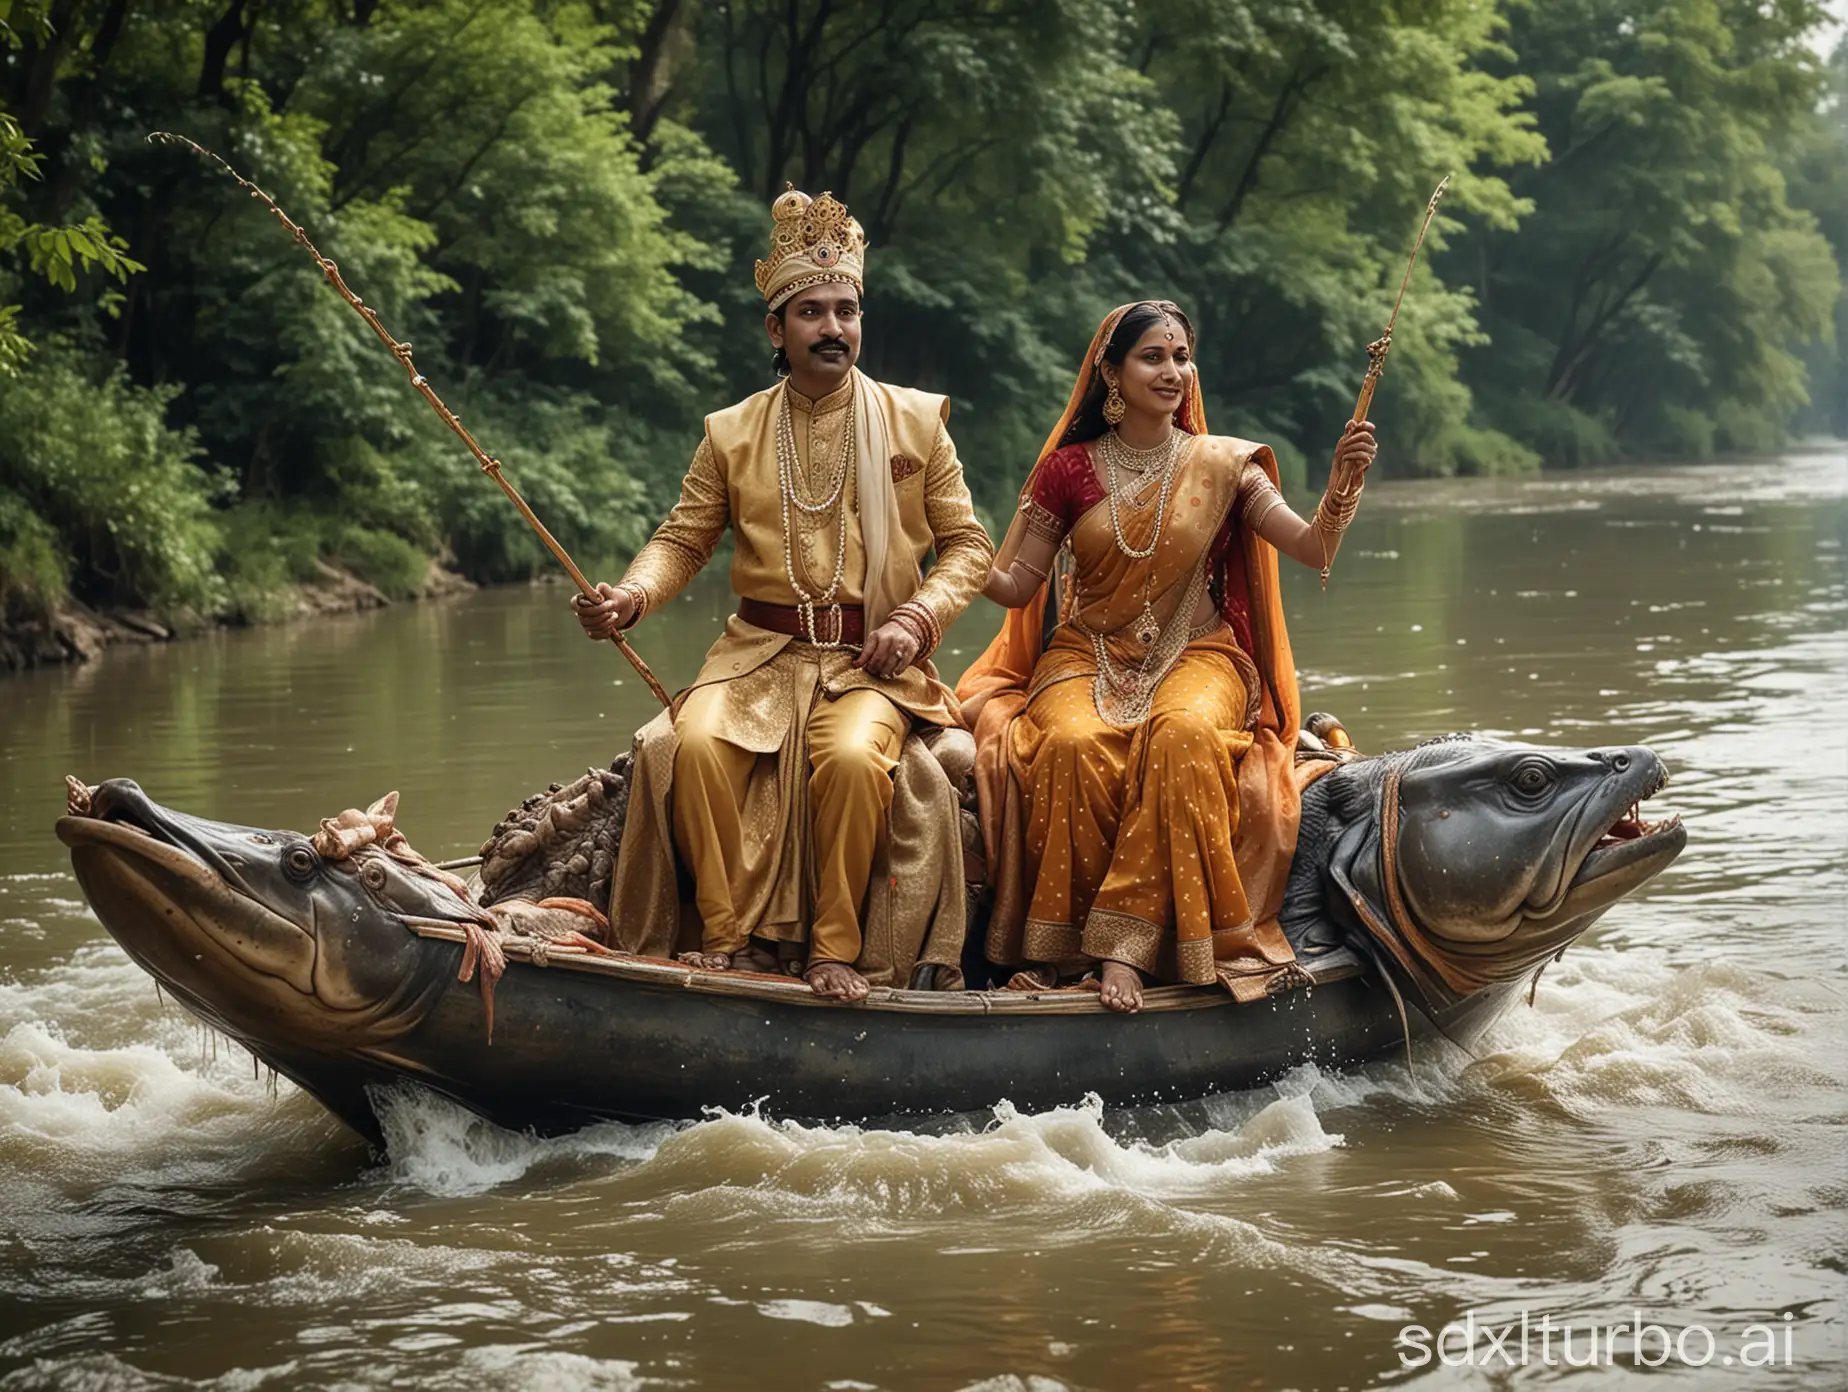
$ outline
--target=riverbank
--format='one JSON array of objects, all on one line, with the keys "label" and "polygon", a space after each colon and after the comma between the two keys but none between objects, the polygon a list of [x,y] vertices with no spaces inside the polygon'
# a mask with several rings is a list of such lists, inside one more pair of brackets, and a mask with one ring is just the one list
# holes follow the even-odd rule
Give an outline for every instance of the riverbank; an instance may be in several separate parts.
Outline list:
[{"label": "riverbank", "polygon": [[[128,608],[94,609],[68,596],[43,612],[0,615],[0,676],[41,667],[88,662],[116,645],[165,643],[210,628],[251,626],[248,620],[225,619],[200,621],[190,625],[170,623],[150,611]],[[341,567],[317,560],[313,579],[288,585],[271,623],[384,608],[395,602],[378,587]],[[462,593],[476,588],[468,579],[433,562],[423,585],[409,598],[418,600]]]}]

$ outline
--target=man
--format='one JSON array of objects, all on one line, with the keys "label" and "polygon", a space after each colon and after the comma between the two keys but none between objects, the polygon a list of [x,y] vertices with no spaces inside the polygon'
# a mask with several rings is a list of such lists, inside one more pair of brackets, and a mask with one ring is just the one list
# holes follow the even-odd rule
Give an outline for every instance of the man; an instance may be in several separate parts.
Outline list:
[{"label": "man", "polygon": [[[672,717],[671,795],[661,799],[674,847],[692,874],[701,923],[700,950],[682,958],[707,970],[774,968],[776,946],[807,942],[806,980],[818,996],[863,999],[861,914],[872,866],[884,843],[902,746],[914,727],[956,725],[957,704],[927,659],[986,578],[993,546],[976,519],[947,426],[945,398],[874,382],[858,371],[865,240],[858,222],[828,193],[815,200],[792,188],[775,201],[770,254],[755,267],[781,383],[709,418],[676,506],[618,583],[576,603],[586,634],[601,639],[667,604],[710,558],[727,525],[735,535],[732,583],[741,603]],[[618,866],[613,903],[661,904],[661,882],[633,813]],[[920,565],[933,549],[937,561],[927,577]],[[668,735],[651,725],[642,746]]]}]

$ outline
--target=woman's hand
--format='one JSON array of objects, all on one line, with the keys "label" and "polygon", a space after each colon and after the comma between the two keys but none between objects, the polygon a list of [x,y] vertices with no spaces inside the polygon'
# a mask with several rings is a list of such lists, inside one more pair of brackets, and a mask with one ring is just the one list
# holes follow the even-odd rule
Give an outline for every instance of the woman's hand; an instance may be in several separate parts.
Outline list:
[{"label": "woman's hand", "polygon": [[634,597],[629,591],[604,583],[596,585],[597,599],[581,593],[572,596],[572,606],[586,635],[593,640],[607,640],[630,625],[634,621],[636,605]]},{"label": "woman's hand", "polygon": [[1344,495],[1360,488],[1364,483],[1366,473],[1376,458],[1378,448],[1372,421],[1357,422],[1349,420],[1336,447],[1330,478],[1330,489],[1338,495]]},{"label": "woman's hand", "polygon": [[903,623],[887,622],[876,629],[868,636],[854,665],[879,678],[890,679],[898,677],[912,665],[919,652],[918,640]]}]

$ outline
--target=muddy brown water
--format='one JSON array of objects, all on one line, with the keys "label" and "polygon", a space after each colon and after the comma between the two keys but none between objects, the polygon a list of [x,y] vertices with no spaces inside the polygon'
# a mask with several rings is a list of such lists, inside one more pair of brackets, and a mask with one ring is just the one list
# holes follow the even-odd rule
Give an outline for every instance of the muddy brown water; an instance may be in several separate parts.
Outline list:
[{"label": "muddy brown water", "polygon": [[[92,665],[0,683],[0,1387],[955,1388],[1617,1384],[1646,1374],[1624,1334],[1587,1369],[1589,1325],[1656,1324],[1678,1345],[1658,1375],[1701,1385],[1843,1386],[1848,1189],[1848,1014],[1843,857],[1848,838],[1847,456],[1818,450],[1777,461],[1494,482],[1376,485],[1323,597],[1309,573],[1292,576],[1289,612],[1308,705],[1336,710],[1368,749],[1464,727],[1558,744],[1647,741],[1675,773],[1658,806],[1686,816],[1691,845],[1678,866],[1599,926],[1481,1046],[1335,1076],[1304,1071],[1271,1088],[1175,1110],[996,1112],[935,1134],[798,1126],[747,1114],[541,1140],[500,1132],[428,1096],[383,1101],[393,1151],[383,1162],[288,1084],[272,1090],[240,1049],[206,1038],[122,955],[86,908],[52,832],[64,774],[135,777],[161,802],[246,823],[298,827],[397,787],[403,828],[426,853],[465,853],[524,792],[611,758],[649,712],[649,696],[612,650],[579,639],[558,588],[536,587],[107,655]],[[689,679],[728,602],[717,575],[644,628],[638,645],[671,685]],[[1467,1365],[1405,1367],[1448,1320],[1517,1328]],[[948,638],[948,665],[966,663],[995,622],[980,606]]]}]

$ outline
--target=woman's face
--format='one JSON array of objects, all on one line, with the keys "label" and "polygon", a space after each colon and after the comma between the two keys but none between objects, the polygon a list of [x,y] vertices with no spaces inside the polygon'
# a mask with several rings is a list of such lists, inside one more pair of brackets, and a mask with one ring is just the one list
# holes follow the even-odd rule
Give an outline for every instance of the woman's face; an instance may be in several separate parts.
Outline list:
[{"label": "woman's face", "polygon": [[1144,332],[1116,371],[1119,391],[1128,410],[1152,417],[1170,417],[1181,407],[1191,386],[1195,368],[1185,329],[1176,320],[1157,322]]}]

